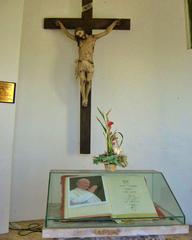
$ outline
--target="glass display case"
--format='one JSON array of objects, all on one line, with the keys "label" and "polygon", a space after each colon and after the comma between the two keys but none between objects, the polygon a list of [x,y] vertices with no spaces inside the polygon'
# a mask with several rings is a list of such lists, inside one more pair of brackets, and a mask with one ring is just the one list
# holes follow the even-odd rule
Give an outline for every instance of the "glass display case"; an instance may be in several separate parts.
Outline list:
[{"label": "glass display case", "polygon": [[[104,227],[109,228],[118,227],[160,226],[166,226],[185,225],[185,216],[165,178],[161,172],[153,171],[117,171],[112,173],[105,171],[71,171],[51,170],[49,176],[49,180],[45,224],[45,228],[55,229],[60,228],[65,229],[76,228],[80,229],[85,227],[87,228]],[[111,177],[115,178],[115,182],[109,181],[112,185],[111,189],[113,190],[114,198],[119,198],[119,189],[115,184],[116,179],[134,179],[144,179],[146,184],[151,201],[153,203],[156,215],[143,214],[143,215],[126,214],[122,215],[115,214],[110,216],[106,214],[93,216],[87,215],[88,211],[91,207],[95,209],[94,205],[88,204],[88,208],[84,208],[84,216],[77,214],[77,217],[66,217],[64,213],[68,207],[68,202],[66,202],[66,191],[70,192],[70,188],[74,183],[72,182],[69,188],[66,184],[66,179],[71,179],[76,178],[80,179],[85,178],[92,178],[100,177],[103,179],[111,179]],[[130,205],[131,201],[139,202],[139,200],[137,195],[140,194],[142,200],[147,191],[142,192],[143,187],[138,185],[138,186],[132,184],[131,187],[125,189],[123,194],[127,194],[127,191],[132,191],[132,193],[129,197],[130,202],[127,199],[127,208],[132,208],[136,206]],[[102,212],[102,209],[105,204],[98,206],[98,211]],[[132,187],[142,188],[134,192]],[[74,207],[73,212],[79,212],[78,208]],[[147,206],[145,203],[141,204],[140,208]],[[123,180],[126,187],[127,182]],[[105,198],[104,198],[103,202],[107,202]],[[130,196],[133,198],[130,200]],[[122,188],[121,184],[120,188]],[[89,191],[93,191],[93,189]]]}]

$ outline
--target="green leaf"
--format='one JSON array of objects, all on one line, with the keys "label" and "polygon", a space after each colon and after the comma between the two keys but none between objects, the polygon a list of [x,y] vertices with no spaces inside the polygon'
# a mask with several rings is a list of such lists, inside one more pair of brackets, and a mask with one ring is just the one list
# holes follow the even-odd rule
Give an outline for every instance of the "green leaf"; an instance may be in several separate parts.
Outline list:
[{"label": "green leaf", "polygon": [[97,108],[103,119],[106,124],[106,120],[105,116],[101,110],[97,107]]},{"label": "green leaf", "polygon": [[111,111],[111,109],[106,113],[107,117]]},{"label": "green leaf", "polygon": [[120,132],[116,132],[121,136],[121,140],[119,146],[120,147],[122,145],[124,138],[122,133]]},{"label": "green leaf", "polygon": [[105,133],[107,132],[107,129],[106,128],[99,118],[97,118],[97,119],[103,128]]},{"label": "green leaf", "polygon": [[109,116],[108,118],[110,111],[111,113],[111,108],[106,114],[106,120],[108,123],[109,120]]}]

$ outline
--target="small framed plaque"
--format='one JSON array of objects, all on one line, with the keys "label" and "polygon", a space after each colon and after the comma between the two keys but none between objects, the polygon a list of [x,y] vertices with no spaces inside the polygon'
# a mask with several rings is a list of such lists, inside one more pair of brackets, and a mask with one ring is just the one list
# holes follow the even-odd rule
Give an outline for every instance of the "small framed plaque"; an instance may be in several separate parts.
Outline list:
[{"label": "small framed plaque", "polygon": [[15,93],[16,83],[10,82],[0,81],[0,102],[5,103],[14,103],[15,101]]},{"label": "small framed plaque", "polygon": [[187,48],[190,49],[192,48],[192,0],[185,0],[185,7],[186,17],[186,21],[187,37]]}]

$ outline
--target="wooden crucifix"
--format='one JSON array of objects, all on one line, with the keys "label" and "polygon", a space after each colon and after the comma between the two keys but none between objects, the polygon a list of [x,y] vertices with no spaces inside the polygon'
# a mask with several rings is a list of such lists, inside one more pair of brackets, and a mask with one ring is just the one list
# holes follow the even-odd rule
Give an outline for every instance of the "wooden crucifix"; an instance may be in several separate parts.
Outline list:
[{"label": "wooden crucifix", "polygon": [[[104,29],[108,31],[113,29],[118,30],[130,30],[130,19],[121,19],[117,24],[117,19],[109,19],[93,18],[93,14],[92,1],[94,0],[82,0],[82,18],[44,18],[44,29],[58,29],[63,28],[67,36],[78,42],[78,47],[80,47],[78,41],[75,36],[68,32],[67,29],[75,29],[82,28],[79,29],[80,35],[82,30],[86,33],[87,36],[92,36],[92,29]],[[80,153],[85,154],[90,154],[91,125],[91,90],[89,84],[88,86],[84,85],[86,89],[81,90],[80,116]],[[93,67],[93,62],[88,60],[92,65]],[[78,62],[82,63],[81,58]],[[99,37],[102,36],[102,32],[100,35],[98,34]],[[85,74],[87,78],[87,73],[85,73]],[[91,84],[91,81],[88,83]],[[105,35],[106,31],[103,35]],[[87,88],[89,88],[88,90],[87,92]],[[83,95],[84,92],[84,97]]]}]

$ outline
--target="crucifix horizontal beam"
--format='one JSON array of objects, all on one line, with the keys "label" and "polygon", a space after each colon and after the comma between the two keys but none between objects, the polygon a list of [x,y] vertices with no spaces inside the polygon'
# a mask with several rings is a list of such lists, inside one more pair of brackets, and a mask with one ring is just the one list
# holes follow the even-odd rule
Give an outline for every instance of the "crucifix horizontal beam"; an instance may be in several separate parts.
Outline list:
[{"label": "crucifix horizontal beam", "polygon": [[[84,20],[80,18],[45,18],[44,21],[44,29],[60,29],[60,28],[56,23],[58,20],[65,24],[65,27],[69,29],[75,29],[80,26],[84,29],[88,28],[87,27],[88,24],[91,29],[99,30],[100,29],[105,29],[117,19],[105,19],[95,18],[88,21],[90,22],[87,22]],[[130,19],[121,19],[119,25],[114,27],[114,30],[129,30],[130,28]]]},{"label": "crucifix horizontal beam", "polygon": [[[116,19],[97,18],[93,18],[93,13],[92,0],[82,0],[82,17],[80,18],[45,18],[44,21],[44,29],[60,29],[60,28],[57,23],[59,20],[66,28],[67,29],[75,29],[79,27],[81,27],[87,34],[91,35],[93,29],[107,29]],[[91,129],[91,90],[89,93],[88,100],[88,104],[86,107],[81,104],[80,107],[80,153],[87,154],[91,153],[90,152]],[[130,19],[120,19],[120,20],[119,24],[114,27],[114,30],[130,30]],[[82,95],[81,97],[81,101],[82,103]]]}]

